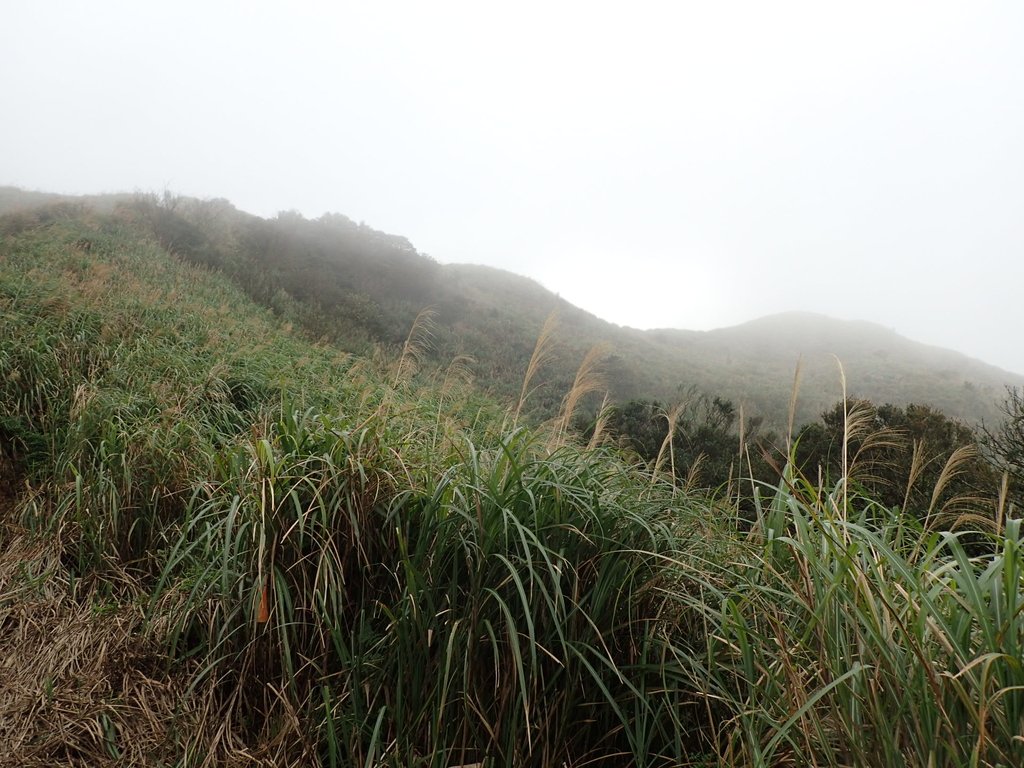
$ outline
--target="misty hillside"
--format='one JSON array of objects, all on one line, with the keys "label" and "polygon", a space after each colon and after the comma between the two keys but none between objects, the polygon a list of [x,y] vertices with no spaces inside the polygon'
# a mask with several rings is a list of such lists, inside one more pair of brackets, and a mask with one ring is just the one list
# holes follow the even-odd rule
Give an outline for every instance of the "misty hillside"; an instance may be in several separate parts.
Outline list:
[{"label": "misty hillside", "polygon": [[760,403],[767,412],[790,390],[798,361],[800,366],[800,416],[805,420],[842,395],[841,362],[849,394],[881,403],[929,403],[950,415],[970,422],[995,418],[991,405],[1005,394],[1005,385],[1020,385],[1022,377],[953,351],[915,342],[875,323],[839,320],[818,314],[794,312],[769,316],[733,327],[703,332],[655,331],[651,332],[695,364],[700,360],[713,378],[723,382],[722,391],[734,398]]},{"label": "misty hillside", "polygon": [[[629,331],[580,312],[527,279],[479,267],[445,267],[419,256],[408,242],[339,217],[257,219],[219,202],[140,198],[96,210],[70,200],[0,216],[0,647],[5,688],[0,700],[0,766],[272,766],[284,768],[594,767],[920,766],[1024,765],[1020,588],[1024,551],[1017,449],[988,464],[970,430],[925,406],[839,409],[801,432],[792,451],[735,429],[733,406],[714,396],[669,420],[649,403],[630,403],[598,420],[608,430],[582,434],[566,404],[554,420],[533,425],[468,384],[457,351],[476,353],[482,384],[501,393],[517,387],[539,323],[553,307],[561,310],[559,376],[568,375],[581,349],[597,339],[613,345],[609,362],[618,386],[645,393],[706,377],[716,390],[785,384],[786,357],[803,351],[812,379],[818,356],[841,342],[862,361],[881,349],[904,358],[881,366],[898,373],[919,357],[929,377],[963,359],[921,348],[880,329],[816,318],[784,316],[712,333]],[[415,316],[426,299],[434,304],[432,365],[423,355],[431,324]],[[368,346],[375,359],[341,352],[338,345]]]},{"label": "misty hillside", "polygon": [[507,401],[516,399],[535,341],[548,315],[557,310],[555,357],[528,405],[538,417],[554,414],[586,351],[599,344],[606,352],[602,366],[613,402],[641,398],[670,403],[696,390],[741,403],[745,412],[779,428],[785,424],[797,365],[802,369],[796,422],[810,422],[843,395],[837,359],[841,360],[849,394],[879,403],[927,403],[968,422],[994,421],[1005,386],[1024,384],[1023,378],[954,352],[917,343],[872,323],[841,321],[818,315],[788,313],[708,332],[669,330],[640,331],[611,324],[568,303],[529,278],[485,266],[441,264],[418,253],[410,242],[333,213],[311,220],[291,212],[267,220],[238,211],[228,201],[127,195],[78,198],[23,192],[9,187],[0,189],[0,212],[14,212],[6,227],[41,216],[77,216],[90,207],[112,212],[144,229],[182,259],[225,272],[254,299],[318,339],[325,339],[347,351],[368,353],[378,346],[401,346],[420,311],[431,307],[431,337],[426,359],[443,368],[462,355],[481,389]]}]

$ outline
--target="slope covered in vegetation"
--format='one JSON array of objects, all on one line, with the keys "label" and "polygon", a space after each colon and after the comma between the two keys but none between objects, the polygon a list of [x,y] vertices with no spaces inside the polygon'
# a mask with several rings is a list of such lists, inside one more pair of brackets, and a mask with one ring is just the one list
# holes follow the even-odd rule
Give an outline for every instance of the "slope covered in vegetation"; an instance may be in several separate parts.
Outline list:
[{"label": "slope covered in vegetation", "polygon": [[[378,345],[400,346],[417,314],[428,305],[436,311],[427,358],[440,367],[462,354],[478,385],[503,400],[515,399],[535,341],[549,314],[558,312],[557,348],[543,383],[529,403],[529,412],[542,417],[554,416],[583,356],[597,344],[605,350],[601,368],[612,402],[649,398],[671,405],[683,401],[692,390],[727,399],[775,429],[785,427],[794,372],[800,362],[803,383],[796,413],[797,424],[811,422],[841,396],[835,358],[843,362],[850,395],[880,403],[926,403],[970,424],[996,420],[1005,385],[1024,385],[1023,378],[952,352],[914,343],[880,327],[813,316],[780,316],[717,331],[640,331],[609,324],[579,309],[529,279],[488,267],[440,264],[421,254],[404,238],[386,234],[333,213],[311,221],[291,212],[266,220],[240,212],[224,200],[201,201],[173,196],[122,196],[84,198],[88,205],[107,211],[117,205],[133,210],[138,222],[181,258],[224,271],[256,302],[286,315],[315,338],[324,338],[352,353],[367,354]],[[48,197],[0,187],[0,212],[37,204]],[[71,206],[77,199],[53,197]]]},{"label": "slope covered in vegetation", "polygon": [[[200,265],[205,240],[176,246],[153,230],[152,211],[131,205],[102,213],[63,206],[0,219],[0,615],[5,688],[0,700],[0,764],[126,765],[535,766],[1017,765],[1024,761],[1024,610],[1024,554],[1020,522],[997,486],[955,520],[930,514],[910,492],[903,512],[857,494],[857,406],[845,408],[837,476],[809,481],[784,457],[772,482],[757,483],[740,508],[735,496],[684,489],[663,453],[648,464],[607,445],[596,427],[584,449],[570,427],[569,396],[556,423],[532,426],[465,386],[464,363],[421,368],[427,324],[411,312],[394,354],[366,360],[298,332],[312,299],[273,291],[262,304],[252,298],[276,284],[239,286],[242,267]],[[958,470],[953,459],[936,480],[935,499]]]}]

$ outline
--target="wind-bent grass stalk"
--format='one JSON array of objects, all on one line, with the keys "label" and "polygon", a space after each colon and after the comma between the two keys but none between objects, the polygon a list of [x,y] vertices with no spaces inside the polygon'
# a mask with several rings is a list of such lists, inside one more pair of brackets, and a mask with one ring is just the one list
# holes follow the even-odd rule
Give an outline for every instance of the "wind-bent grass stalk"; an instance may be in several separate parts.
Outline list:
[{"label": "wind-bent grass stalk", "polygon": [[612,413],[613,407],[610,402],[610,395],[606,391],[601,404],[598,410],[590,440],[588,442],[587,448],[592,450],[600,446],[605,438],[605,428],[609,417]]},{"label": "wind-bent grass stalk", "polygon": [[551,441],[548,448],[554,449],[564,445],[572,419],[581,401],[588,395],[601,390],[606,386],[605,377],[599,368],[609,352],[604,345],[599,344],[588,350],[580,364],[572,386],[564,398],[559,414],[556,418]]},{"label": "wind-bent grass stalk", "polygon": [[554,336],[559,324],[557,309],[548,315],[540,331],[524,376],[519,397],[512,415],[512,425],[513,429],[517,427],[522,410],[527,400],[533,391],[532,383],[538,372],[548,363],[555,359],[554,350]]},{"label": "wind-bent grass stalk", "polygon": [[660,447],[652,469],[651,478],[652,483],[657,481],[658,474],[665,461],[666,452],[668,456],[670,479],[674,489],[677,475],[675,467],[674,439],[680,416],[685,406],[683,403],[678,403],[666,412],[662,413],[667,422],[667,432]]}]

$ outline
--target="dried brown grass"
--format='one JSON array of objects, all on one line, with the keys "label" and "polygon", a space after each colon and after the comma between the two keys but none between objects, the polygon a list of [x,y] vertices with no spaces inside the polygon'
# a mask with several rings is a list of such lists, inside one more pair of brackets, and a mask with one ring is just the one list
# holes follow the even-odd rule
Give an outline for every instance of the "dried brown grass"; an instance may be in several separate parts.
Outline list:
[{"label": "dried brown grass", "polygon": [[0,534],[0,767],[200,765],[259,766],[310,764],[310,756],[295,736],[300,724],[279,717],[276,733],[247,734],[240,730],[212,680],[201,690],[188,690],[195,670],[187,664],[172,664],[166,656],[161,635],[167,621],[147,621],[140,600],[131,599],[132,584],[83,584],[67,577],[59,539],[42,540],[9,523],[13,500],[0,497],[0,513],[5,519]]},{"label": "dried brown grass", "polygon": [[0,766],[100,765],[151,764],[173,756],[173,730],[179,723],[180,686],[162,671],[164,661],[156,641],[143,630],[144,618],[140,608],[102,600],[95,589],[79,595],[80,587],[64,578],[59,543],[35,540],[24,532],[7,527],[0,559],[0,736]]},{"label": "dried brown grass", "polygon": [[549,449],[553,450],[565,444],[572,420],[581,401],[587,396],[606,388],[606,380],[601,366],[608,355],[608,347],[602,343],[592,347],[585,355],[577,371],[572,387],[563,399],[560,411],[554,422],[553,434],[549,444]]},{"label": "dried brown grass", "polygon": [[605,439],[605,432],[608,419],[612,411],[612,407],[610,403],[610,394],[606,392],[603,399],[595,421],[592,434],[588,444],[588,449],[594,449],[600,445]]},{"label": "dried brown grass", "polygon": [[669,462],[670,479],[674,489],[676,482],[676,476],[674,446],[674,436],[677,428],[680,415],[685,407],[685,403],[678,403],[662,414],[668,423],[668,430],[659,450],[653,466],[651,478],[652,484],[655,483],[667,455]]},{"label": "dried brown grass", "polygon": [[554,336],[559,324],[557,309],[546,318],[539,334],[522,383],[520,395],[513,416],[513,426],[517,424],[522,410],[533,389],[531,385],[538,371],[545,365],[555,359],[554,348]]}]

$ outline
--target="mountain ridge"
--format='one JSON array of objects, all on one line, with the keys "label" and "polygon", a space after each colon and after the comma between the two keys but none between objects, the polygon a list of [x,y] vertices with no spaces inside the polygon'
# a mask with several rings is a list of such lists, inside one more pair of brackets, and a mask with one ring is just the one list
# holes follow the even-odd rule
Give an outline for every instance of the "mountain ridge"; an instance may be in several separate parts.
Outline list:
[{"label": "mountain ridge", "polygon": [[[602,329],[586,341],[612,340],[617,354],[640,369],[651,356],[668,355],[673,369],[687,372],[678,383],[667,381],[656,371],[637,382],[619,382],[623,397],[646,396],[666,402],[684,394],[688,384],[729,398],[767,416],[769,423],[782,425],[798,364],[803,384],[797,407],[798,421],[809,422],[843,396],[842,375],[846,375],[848,395],[900,405],[923,401],[969,423],[998,419],[997,403],[1005,393],[1005,387],[1024,385],[1024,377],[958,351],[914,340],[871,320],[848,320],[796,309],[763,316],[735,325],[707,330],[664,328],[645,330],[613,324],[567,302],[532,279],[500,268],[445,264],[454,270],[486,275],[494,280],[511,282],[549,301],[537,314],[556,309],[569,315],[570,328],[578,327],[583,316]],[[770,374],[766,393],[765,381],[757,382],[757,374]],[[764,351],[775,359],[766,361]],[[890,368],[888,377],[880,367]],[[745,378],[749,385],[737,383]]]},{"label": "mountain ridge", "polygon": [[292,211],[267,220],[240,211],[225,200],[116,195],[79,197],[20,192],[16,188],[0,187],[0,211],[24,216],[48,202],[67,207],[62,215],[81,215],[81,210],[121,211],[180,258],[226,272],[257,301],[290,318],[315,338],[323,338],[350,352],[369,353],[376,346],[401,346],[421,309],[435,308],[429,357],[441,368],[460,356],[471,356],[471,372],[482,389],[507,402],[516,399],[540,329],[552,311],[558,314],[557,352],[528,408],[540,419],[553,414],[572,385],[577,366],[592,346],[607,348],[602,371],[614,402],[646,398],[668,404],[686,398],[695,390],[727,398],[776,427],[785,425],[797,366],[801,380],[796,415],[799,424],[812,421],[843,396],[843,381],[835,357],[842,361],[847,394],[880,403],[926,403],[968,423],[997,420],[1006,386],[1024,386],[1024,377],[954,351],[917,342],[869,320],[847,320],[796,310],[763,316],[737,325],[703,331],[680,329],[642,330],[614,324],[570,303],[532,278],[483,264],[443,264],[419,254],[406,238],[376,231],[336,213],[309,220]]}]

